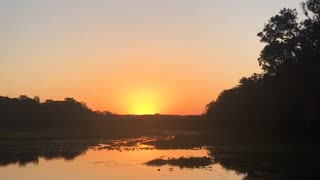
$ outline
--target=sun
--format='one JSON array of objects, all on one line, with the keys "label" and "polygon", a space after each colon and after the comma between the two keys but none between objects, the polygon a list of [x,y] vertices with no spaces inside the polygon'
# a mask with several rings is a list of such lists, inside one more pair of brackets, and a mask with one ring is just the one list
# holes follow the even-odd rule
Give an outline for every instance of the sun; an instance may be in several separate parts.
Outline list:
[{"label": "sun", "polygon": [[143,115],[159,113],[160,109],[161,110],[160,106],[161,102],[161,94],[157,91],[155,91],[143,89],[143,90],[136,91],[132,91],[130,95],[130,98],[128,99],[130,108],[129,110],[131,114]]},{"label": "sun", "polygon": [[144,101],[140,101],[142,102],[137,102],[133,109],[133,113],[138,115],[155,114],[157,111],[155,106],[152,102]]}]

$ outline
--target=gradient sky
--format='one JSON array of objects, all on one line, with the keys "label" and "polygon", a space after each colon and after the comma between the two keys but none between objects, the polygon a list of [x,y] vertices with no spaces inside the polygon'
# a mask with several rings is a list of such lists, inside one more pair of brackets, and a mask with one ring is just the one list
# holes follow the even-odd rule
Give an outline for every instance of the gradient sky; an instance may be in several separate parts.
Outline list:
[{"label": "gradient sky", "polygon": [[299,0],[134,0],[0,0],[0,95],[14,97],[24,94],[32,97],[38,94],[43,102],[46,99],[62,99],[66,97],[73,97],[80,101],[86,102],[89,107],[95,110],[107,110],[121,114],[133,113],[198,114],[202,113],[206,104],[217,97],[222,90],[235,86],[242,76],[248,76],[254,72],[261,72],[256,60],[263,45],[256,36],[268,19],[284,7],[299,8]]}]

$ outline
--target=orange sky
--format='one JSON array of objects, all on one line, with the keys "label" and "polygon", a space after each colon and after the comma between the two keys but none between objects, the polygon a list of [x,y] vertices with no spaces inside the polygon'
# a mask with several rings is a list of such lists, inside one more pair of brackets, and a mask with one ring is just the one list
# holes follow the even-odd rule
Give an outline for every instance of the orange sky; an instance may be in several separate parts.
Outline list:
[{"label": "orange sky", "polygon": [[0,34],[2,52],[0,56],[0,96],[17,96],[24,94],[31,97],[37,95],[43,100],[48,99],[62,99],[66,97],[73,97],[80,101],[86,102],[89,107],[95,110],[107,110],[120,114],[147,114],[151,113],[172,114],[198,114],[202,113],[207,103],[216,98],[222,90],[236,85],[240,78],[261,71],[256,60],[262,47],[256,35],[262,28],[266,21],[283,7],[298,7],[298,0],[284,1],[233,0],[226,2],[211,0],[170,0],[156,1],[138,0],[134,3],[128,0],[84,1],[66,2],[61,0],[53,1],[42,1],[30,0],[26,3],[4,0],[0,6],[0,21],[5,28]]}]

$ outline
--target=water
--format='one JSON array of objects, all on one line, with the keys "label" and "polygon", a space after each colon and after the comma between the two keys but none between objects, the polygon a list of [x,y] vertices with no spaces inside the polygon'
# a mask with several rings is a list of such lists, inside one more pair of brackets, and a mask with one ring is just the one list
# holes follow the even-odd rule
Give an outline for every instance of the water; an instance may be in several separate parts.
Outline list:
[{"label": "water", "polygon": [[0,162],[0,180],[13,180],[22,179],[27,180],[44,179],[49,180],[66,179],[89,180],[93,179],[97,180],[114,179],[128,179],[133,180],[150,179],[154,180],[171,179],[199,179],[203,180],[208,179],[243,179],[245,175],[232,170],[226,170],[220,163],[215,163],[213,154],[209,147],[201,147],[186,149],[157,148],[147,143],[158,140],[154,138],[141,138],[137,139],[115,140],[72,140],[28,142],[0,142],[1,149]]}]

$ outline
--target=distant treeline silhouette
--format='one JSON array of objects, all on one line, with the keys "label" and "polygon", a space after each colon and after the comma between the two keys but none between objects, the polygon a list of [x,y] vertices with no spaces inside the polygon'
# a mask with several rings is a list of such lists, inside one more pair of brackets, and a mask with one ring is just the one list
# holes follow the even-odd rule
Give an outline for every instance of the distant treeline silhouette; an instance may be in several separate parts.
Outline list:
[{"label": "distant treeline silhouette", "polygon": [[63,101],[59,101],[47,100],[41,104],[39,97],[30,98],[24,95],[22,95],[18,98],[0,97],[0,100],[1,128],[17,129],[18,130],[44,128],[50,128],[73,127],[79,125],[89,125],[89,122],[93,119],[100,118],[98,117],[103,114],[96,113],[91,110],[83,103],[78,102],[72,98],[67,98]]},{"label": "distant treeline silhouette", "polygon": [[66,98],[62,101],[47,100],[41,103],[39,97],[30,98],[26,95],[22,95],[18,98],[0,97],[0,138],[10,138],[14,137],[19,138],[66,138],[99,137],[119,137],[158,134],[166,130],[187,130],[200,129],[201,123],[199,123],[201,116],[195,116],[155,115],[118,115],[107,112],[94,111],[87,107],[85,103],[79,102],[72,98]]},{"label": "distant treeline silhouette", "polygon": [[213,129],[213,133],[222,131],[235,140],[243,139],[260,141],[264,140],[277,141],[300,140],[320,140],[320,113],[320,4],[320,0],[308,0],[301,4],[304,15],[298,16],[297,10],[284,8],[279,13],[271,18],[260,33],[258,33],[261,42],[265,44],[258,61],[263,70],[262,74],[254,74],[250,77],[245,77],[240,80],[239,85],[231,89],[226,90],[221,93],[216,100],[209,103],[204,114],[206,117],[208,126]]}]

